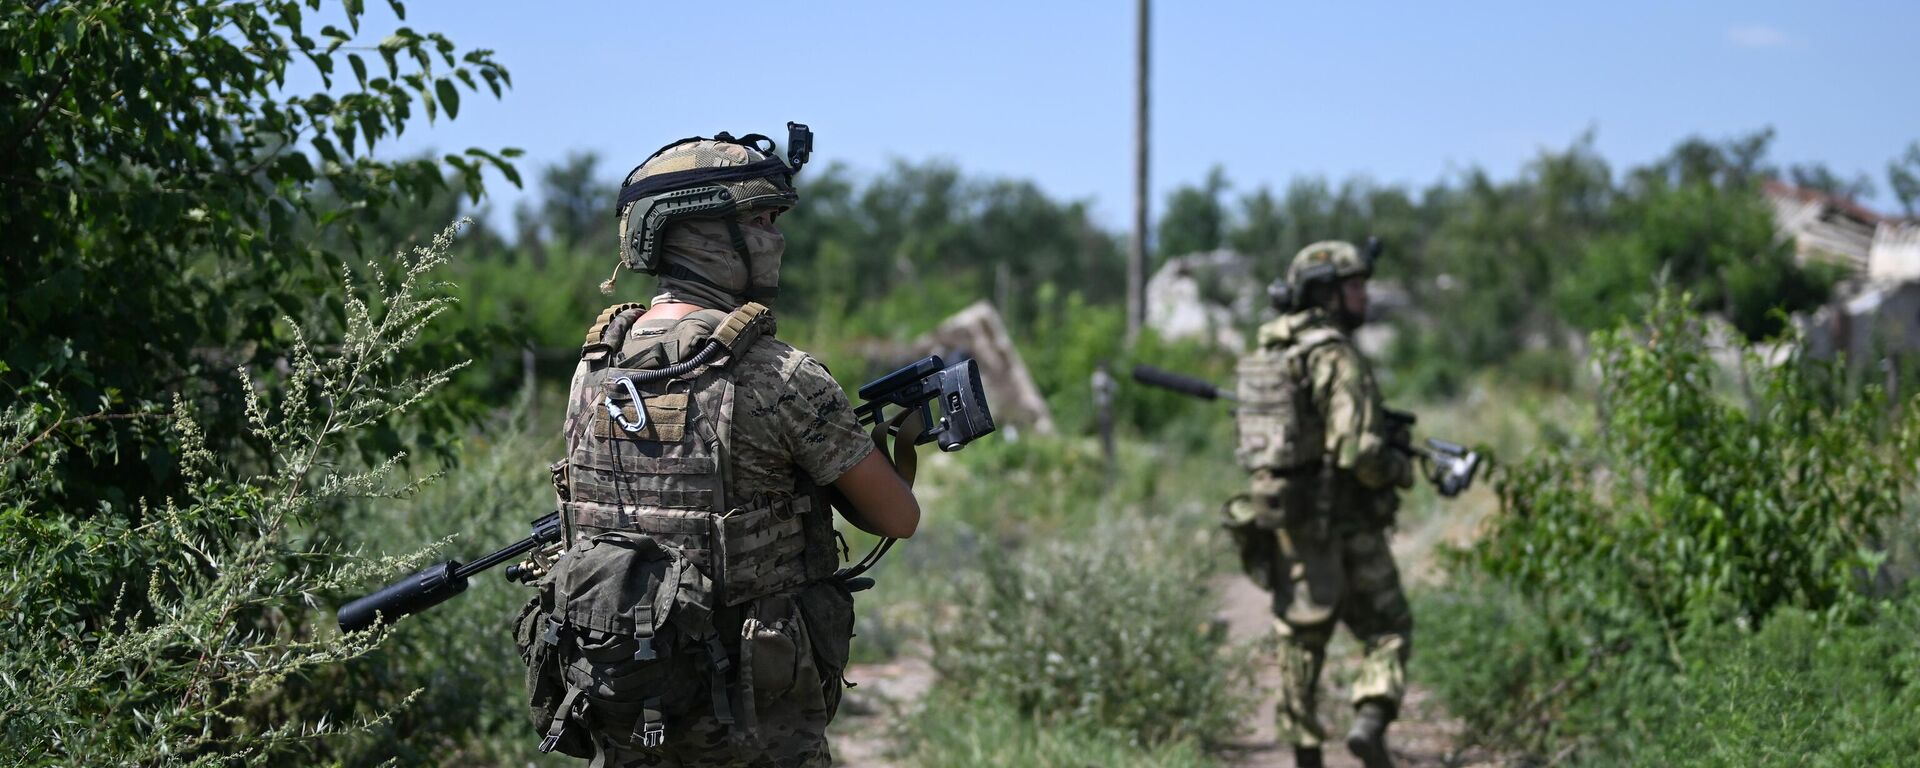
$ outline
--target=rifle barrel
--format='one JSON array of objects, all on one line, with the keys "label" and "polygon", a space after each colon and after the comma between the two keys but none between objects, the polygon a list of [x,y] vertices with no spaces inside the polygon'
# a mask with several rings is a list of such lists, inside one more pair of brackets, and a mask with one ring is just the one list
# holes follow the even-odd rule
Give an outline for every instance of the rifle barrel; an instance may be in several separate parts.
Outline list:
[{"label": "rifle barrel", "polygon": [[1207,400],[1222,399],[1232,401],[1237,400],[1234,394],[1205,380],[1175,373],[1144,364],[1138,364],[1133,368],[1132,377],[1141,383],[1159,387]]}]

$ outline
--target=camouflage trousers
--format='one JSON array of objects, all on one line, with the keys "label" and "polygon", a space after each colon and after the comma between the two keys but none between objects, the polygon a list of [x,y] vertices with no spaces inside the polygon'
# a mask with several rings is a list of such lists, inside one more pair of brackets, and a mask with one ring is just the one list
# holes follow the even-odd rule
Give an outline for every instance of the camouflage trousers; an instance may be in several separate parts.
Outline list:
[{"label": "camouflage trousers", "polygon": [[595,749],[592,768],[825,768],[833,764],[825,732],[830,717],[827,709],[803,703],[799,697],[787,697],[779,701],[761,704],[758,708],[758,739],[745,742],[732,738],[729,727],[720,724],[710,713],[669,719],[665,745],[651,749],[624,744],[602,733],[594,733]]},{"label": "camouflage trousers", "polygon": [[1377,528],[1327,534],[1303,527],[1277,531],[1278,553],[1273,576],[1273,607],[1278,645],[1280,688],[1276,716],[1280,741],[1303,747],[1321,746],[1327,736],[1317,714],[1317,685],[1325,660],[1325,648],[1338,623],[1344,623],[1364,645],[1365,654],[1349,698],[1354,705],[1377,700],[1396,712],[1404,692],[1405,666],[1411,650],[1412,618],[1388,544],[1386,530]]}]

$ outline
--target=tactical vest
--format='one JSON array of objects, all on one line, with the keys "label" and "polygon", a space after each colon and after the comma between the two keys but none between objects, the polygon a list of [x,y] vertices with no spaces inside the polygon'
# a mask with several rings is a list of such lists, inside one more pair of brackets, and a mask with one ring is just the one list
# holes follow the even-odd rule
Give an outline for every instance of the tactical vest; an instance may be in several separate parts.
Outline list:
[{"label": "tactical vest", "polygon": [[1273,529],[1306,519],[1322,511],[1318,492],[1326,460],[1326,427],[1324,418],[1312,400],[1307,359],[1312,350],[1342,338],[1339,332],[1329,328],[1310,328],[1295,337],[1290,344],[1264,346],[1241,359],[1236,368],[1236,459],[1253,476],[1254,519],[1261,528]]},{"label": "tactical vest", "polygon": [[[691,314],[666,335],[628,338],[642,305],[616,305],[603,312],[588,333],[570,395],[566,426],[567,458],[552,467],[568,544],[542,585],[540,638],[522,637],[536,719],[548,717],[541,751],[591,752],[583,731],[626,734],[631,747],[657,747],[664,743],[666,717],[706,707],[738,737],[754,738],[754,680],[766,664],[754,662],[757,634],[805,662],[808,644],[795,602],[782,594],[832,575],[839,564],[830,511],[803,471],[793,492],[752,499],[729,499],[731,426],[736,394],[731,365],[773,328],[768,309],[751,303],[730,315],[710,310]],[[713,615],[732,608],[744,614],[742,639],[721,638]],[[522,635],[533,635],[535,620],[523,615]],[[559,675],[536,680],[537,671],[557,668]]]}]

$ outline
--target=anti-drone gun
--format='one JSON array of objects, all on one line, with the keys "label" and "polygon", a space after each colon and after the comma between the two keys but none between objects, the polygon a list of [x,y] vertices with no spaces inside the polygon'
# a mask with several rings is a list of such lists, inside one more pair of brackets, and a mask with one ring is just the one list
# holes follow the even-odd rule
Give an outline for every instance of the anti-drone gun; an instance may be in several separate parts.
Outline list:
[{"label": "anti-drone gun", "polygon": [[[939,356],[929,356],[899,369],[859,389],[863,404],[854,411],[861,423],[876,426],[886,421],[890,435],[912,438],[912,446],[937,441],[942,451],[952,452],[996,430],[975,361],[969,359],[948,366]],[[543,576],[561,551],[563,533],[558,511],[534,520],[530,536],[467,564],[453,559],[430,565],[373,593],[347,603],[337,614],[342,632],[353,632],[425,611],[465,591],[472,576],[531,552],[529,558],[507,567],[504,576],[512,582],[531,583]],[[871,579],[860,578],[892,544],[888,538],[859,563],[837,574],[855,590],[871,586]],[[884,410],[888,406],[901,409],[890,420]],[[910,481],[912,469],[902,468]],[[908,421],[917,412],[919,418],[909,425]]]},{"label": "anti-drone gun", "polygon": [[[1484,458],[1478,452],[1454,442],[1431,437],[1426,439],[1424,446],[1414,444],[1409,440],[1394,440],[1393,447],[1409,455],[1423,458],[1430,464],[1429,477],[1440,496],[1453,498],[1470,487]],[[1142,364],[1134,367],[1132,374],[1135,381],[1207,400],[1238,401],[1234,393],[1207,381]],[[1389,408],[1384,410],[1386,416],[1396,427],[1393,434],[1404,435],[1417,423],[1417,415]]]},{"label": "anti-drone gun", "polygon": [[[864,403],[855,409],[856,418],[863,424],[876,425],[885,419],[883,408],[889,406],[917,410],[920,418],[914,445],[937,441],[942,451],[955,452],[972,441],[993,432],[995,428],[980,379],[977,363],[970,358],[947,366],[938,355],[931,355],[894,371],[860,388],[858,395]],[[897,423],[893,430],[899,434]]]},{"label": "anti-drone gun", "polygon": [[[932,355],[902,367],[861,387],[858,394],[863,403],[854,410],[858,421],[875,429],[876,441],[882,433],[891,435],[896,442],[892,462],[904,480],[911,484],[916,468],[912,447],[936,441],[943,452],[953,452],[996,430],[975,361],[970,358],[948,366],[938,355]],[[898,539],[883,538],[859,561],[835,574],[852,592],[872,587],[873,579],[862,576],[887,553]],[[829,497],[836,506],[848,504],[835,488],[828,487]],[[886,412],[887,405],[900,409],[890,418]]]},{"label": "anti-drone gun", "polygon": [[[1427,459],[1432,469],[1430,477],[1440,495],[1449,498],[1455,497],[1470,487],[1483,459],[1478,452],[1456,443],[1429,436],[1423,449],[1406,442],[1395,442],[1396,447]],[[1384,415],[1397,426],[1396,433],[1404,434],[1417,424],[1417,414],[1390,408],[1383,408]]]},{"label": "anti-drone gun", "polygon": [[338,621],[342,632],[351,632],[427,610],[463,592],[471,576],[530,552],[536,553],[531,559],[507,567],[505,577],[514,582],[529,583],[542,575],[558,549],[562,536],[561,522],[557,511],[533,521],[530,536],[467,564],[454,560],[449,560],[426,567],[373,593],[349,602],[338,611]]}]

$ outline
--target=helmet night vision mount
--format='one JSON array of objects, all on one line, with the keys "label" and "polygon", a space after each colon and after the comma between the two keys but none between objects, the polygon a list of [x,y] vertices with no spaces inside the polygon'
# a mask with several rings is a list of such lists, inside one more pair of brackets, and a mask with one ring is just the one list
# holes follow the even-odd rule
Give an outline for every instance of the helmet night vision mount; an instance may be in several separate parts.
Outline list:
[{"label": "helmet night vision mount", "polygon": [[[806,124],[788,122],[787,159],[778,158],[776,142],[761,134],[749,134],[736,139],[725,131],[710,137],[692,137],[675,141],[659,149],[628,174],[618,196],[615,213],[622,223],[621,258],[628,268],[648,275],[661,274],[660,240],[667,225],[686,219],[718,219],[726,223],[734,249],[750,265],[752,259],[735,214],[761,208],[788,209],[798,200],[792,179],[810,159],[814,135]],[[712,144],[732,144],[744,149],[745,153],[718,151]],[[645,172],[657,161],[669,168],[650,174]],[[675,276],[705,281],[693,274]]]},{"label": "helmet night vision mount", "polygon": [[1345,242],[1329,241],[1312,244],[1303,249],[1295,256],[1286,274],[1269,284],[1268,292],[1272,305],[1281,312],[1297,311],[1311,286],[1355,276],[1371,276],[1383,249],[1382,241],[1377,237],[1369,237],[1362,248],[1357,250]]}]

